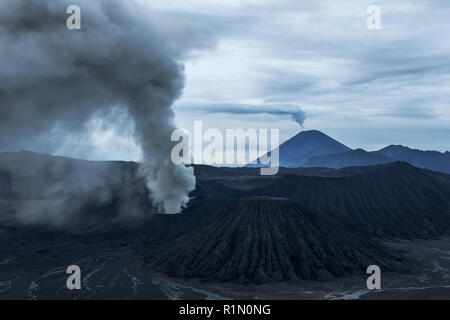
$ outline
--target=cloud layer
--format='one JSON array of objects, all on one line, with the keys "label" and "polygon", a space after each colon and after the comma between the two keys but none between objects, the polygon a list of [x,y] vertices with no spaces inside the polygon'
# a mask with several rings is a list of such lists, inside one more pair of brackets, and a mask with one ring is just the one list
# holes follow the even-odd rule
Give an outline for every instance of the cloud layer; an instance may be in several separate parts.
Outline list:
[{"label": "cloud layer", "polygon": [[[189,16],[193,19],[209,24],[218,35],[219,45],[216,51],[206,52],[195,62],[188,64],[187,72],[189,76],[183,99],[177,102],[177,118],[181,124],[190,121],[193,106],[200,104],[202,111],[208,103],[211,110],[224,103],[245,106],[250,105],[283,111],[292,105],[300,105],[307,114],[306,128],[321,130],[347,142],[351,146],[371,149],[392,143],[408,144],[416,148],[450,150],[450,68],[448,62],[450,51],[447,32],[450,28],[450,4],[444,1],[400,1],[382,0],[375,3],[381,10],[381,30],[369,30],[366,26],[367,16],[366,9],[373,1],[287,1],[234,1],[228,5],[217,5],[216,1],[190,3],[189,7],[179,4],[166,9],[161,2],[154,3],[155,8],[168,11],[175,16]],[[228,126],[232,120],[243,117],[242,112],[230,110]],[[294,135],[298,128],[285,121],[282,128]],[[273,118],[260,118],[260,126],[272,126]],[[203,118],[217,123],[217,118],[209,115]],[[253,123],[251,116],[245,119]]]}]

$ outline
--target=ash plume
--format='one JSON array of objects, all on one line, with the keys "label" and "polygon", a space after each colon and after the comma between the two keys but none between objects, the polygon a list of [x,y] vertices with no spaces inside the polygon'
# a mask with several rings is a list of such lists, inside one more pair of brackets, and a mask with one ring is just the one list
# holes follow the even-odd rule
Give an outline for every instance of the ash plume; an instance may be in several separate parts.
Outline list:
[{"label": "ash plume", "polygon": [[304,123],[307,117],[307,113],[299,107],[296,107],[294,111],[292,107],[284,108],[278,105],[272,106],[250,105],[242,104],[225,103],[221,104],[217,104],[200,106],[196,105],[192,110],[199,110],[203,112],[210,113],[223,113],[236,114],[251,115],[264,114],[278,116],[283,116],[287,115],[290,116],[291,120],[297,123],[300,127],[304,127]]},{"label": "ash plume", "polygon": [[296,112],[290,114],[293,121],[295,121],[299,126],[303,128],[304,127],[304,123],[306,119],[306,114],[303,110]]},{"label": "ash plume", "polygon": [[[181,61],[194,49],[212,46],[213,41],[209,31],[196,24],[176,20],[151,11],[140,2],[125,0],[66,0],[54,1],[30,0],[5,0],[0,2],[0,151],[28,150],[50,152],[55,149],[70,135],[82,131],[85,125],[92,117],[118,107],[123,108],[134,123],[134,137],[141,147],[144,161],[139,171],[146,176],[153,205],[166,213],[177,213],[188,203],[188,193],[196,187],[192,168],[174,165],[170,159],[170,151],[173,145],[169,138],[174,128],[172,104],[181,95],[184,84],[184,69]],[[81,30],[69,30],[66,26],[66,10],[69,5],[77,5],[82,9]]]}]

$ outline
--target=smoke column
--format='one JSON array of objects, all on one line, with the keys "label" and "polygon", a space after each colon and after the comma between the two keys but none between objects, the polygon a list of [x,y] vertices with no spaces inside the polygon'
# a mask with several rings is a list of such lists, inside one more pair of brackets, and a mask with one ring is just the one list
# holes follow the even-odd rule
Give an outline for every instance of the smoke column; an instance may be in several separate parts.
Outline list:
[{"label": "smoke column", "polygon": [[[140,3],[128,0],[68,0],[51,1],[33,0],[2,0],[0,4],[0,151],[27,149],[45,152],[57,147],[71,133],[80,132],[88,120],[97,115],[117,107],[124,108],[135,124],[135,138],[141,146],[144,159],[141,170],[147,177],[153,204],[166,213],[178,213],[188,201],[188,193],[196,187],[192,168],[173,165],[170,159],[171,142],[170,136],[174,127],[171,105],[181,94],[184,83],[184,70],[181,62],[192,49],[210,47],[212,40],[209,32],[200,26],[187,22],[181,22],[152,12]],[[78,5],[81,9],[81,30],[69,30],[66,26],[68,5]]]},{"label": "smoke column", "polygon": [[300,110],[300,111],[293,113],[290,114],[292,119],[301,127],[303,127],[306,119],[306,113],[304,111]]}]

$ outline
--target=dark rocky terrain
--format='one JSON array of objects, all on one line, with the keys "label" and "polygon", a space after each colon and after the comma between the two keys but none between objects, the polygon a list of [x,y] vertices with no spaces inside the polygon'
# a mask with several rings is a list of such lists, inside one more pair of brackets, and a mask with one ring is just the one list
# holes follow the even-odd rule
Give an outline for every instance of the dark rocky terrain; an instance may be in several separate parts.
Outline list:
[{"label": "dark rocky terrain", "polygon": [[251,192],[256,195],[262,195],[286,197],[307,208],[311,208],[325,215],[347,230],[366,237],[414,239],[419,238],[429,238],[448,234],[450,227],[450,218],[449,214],[450,202],[450,176],[416,168],[404,162],[396,162],[378,166],[346,168],[335,171],[333,175],[316,177],[293,174],[286,174],[267,186],[256,188]]},{"label": "dark rocky terrain", "polygon": [[[417,168],[403,162],[398,162],[375,166],[343,168],[338,170],[321,168],[280,169],[278,176],[260,176],[257,168],[217,168],[205,166],[196,166],[197,185],[191,196],[190,206],[177,216],[159,215],[151,205],[145,183],[138,173],[137,164],[130,162],[95,162],[54,157],[30,153],[17,153],[11,161],[6,161],[12,154],[0,155],[0,183],[1,187],[0,220],[3,225],[29,225],[52,229],[62,229],[77,233],[109,230],[115,226],[132,228],[142,225],[142,221],[151,220],[155,228],[150,234],[156,238],[175,236],[191,231],[215,216],[236,199],[257,196],[288,198],[303,207],[327,217],[337,226],[366,237],[391,238],[426,238],[447,235],[450,224],[450,175]],[[87,173],[80,176],[79,171]]]},{"label": "dark rocky terrain", "polygon": [[243,283],[263,283],[305,280],[327,280],[346,275],[363,274],[369,265],[375,264],[387,271],[406,271],[406,261],[400,253],[368,241],[357,238],[332,226],[324,217],[299,206],[292,201],[284,198],[260,197],[239,199],[219,213],[215,219],[203,227],[190,234],[160,247],[149,255],[157,260],[150,262],[156,269],[179,277],[192,278],[200,278],[210,281],[231,281]]},{"label": "dark rocky terrain", "polygon": [[[137,164],[130,162],[95,162],[63,158],[25,152],[0,155],[0,299],[19,298],[211,298],[240,297],[333,298],[370,296],[366,291],[364,266],[372,263],[381,265],[396,296],[407,296],[423,287],[442,296],[449,276],[444,253],[450,250],[444,242],[432,242],[450,233],[450,175],[417,168],[404,162],[338,169],[322,168],[281,168],[278,176],[259,176],[259,168],[222,168],[195,166],[197,185],[188,207],[179,215],[165,215],[152,208],[144,181],[139,174]],[[83,269],[83,290],[75,293],[65,290],[65,267],[78,263]],[[433,250],[416,251],[413,241],[425,241]]]}]

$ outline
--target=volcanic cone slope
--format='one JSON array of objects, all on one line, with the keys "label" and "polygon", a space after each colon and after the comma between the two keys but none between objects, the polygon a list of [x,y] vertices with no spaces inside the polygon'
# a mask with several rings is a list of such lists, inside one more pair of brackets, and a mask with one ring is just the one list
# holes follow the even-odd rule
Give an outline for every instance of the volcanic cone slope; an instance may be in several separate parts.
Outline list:
[{"label": "volcanic cone slope", "polygon": [[151,263],[156,269],[178,277],[199,278],[209,281],[252,283],[262,283],[303,280],[325,280],[340,276],[355,274],[363,274],[368,266],[374,264],[378,265],[384,270],[405,270],[406,260],[395,251],[355,237],[343,231],[336,230],[320,216],[299,206],[292,201],[282,198],[259,197],[241,199],[233,203],[210,222],[196,231],[171,242],[162,245],[152,254]]}]

